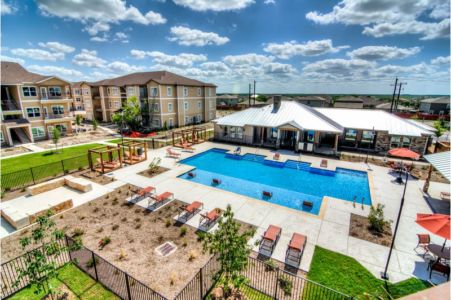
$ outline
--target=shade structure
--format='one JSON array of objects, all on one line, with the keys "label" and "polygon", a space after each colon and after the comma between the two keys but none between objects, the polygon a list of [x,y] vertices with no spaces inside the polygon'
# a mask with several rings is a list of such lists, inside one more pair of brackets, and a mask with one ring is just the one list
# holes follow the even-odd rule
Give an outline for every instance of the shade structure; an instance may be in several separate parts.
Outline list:
[{"label": "shade structure", "polygon": [[408,158],[417,160],[420,158],[420,154],[417,153],[409,149],[405,148],[395,148],[388,151],[388,153],[389,155],[398,157],[403,158]]},{"label": "shade structure", "polygon": [[416,223],[432,233],[446,239],[451,239],[450,232],[450,216],[442,214],[417,214]]}]

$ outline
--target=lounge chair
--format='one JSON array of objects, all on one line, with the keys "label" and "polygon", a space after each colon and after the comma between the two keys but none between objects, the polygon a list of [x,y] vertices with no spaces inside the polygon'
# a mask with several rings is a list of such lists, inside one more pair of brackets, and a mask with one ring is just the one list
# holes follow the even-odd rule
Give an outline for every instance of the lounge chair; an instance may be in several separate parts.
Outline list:
[{"label": "lounge chair", "polygon": [[446,201],[450,201],[450,198],[451,194],[448,192],[441,192],[440,195],[441,199]]},{"label": "lounge chair", "polygon": [[156,193],[156,189],[155,188],[151,186],[147,186],[147,187],[140,189],[136,194],[137,196],[141,198],[142,197],[151,196]]},{"label": "lounge chair", "polygon": [[[165,202],[174,200],[174,194],[170,192],[165,192],[159,195],[150,197],[149,200],[148,206],[153,206],[163,205]],[[150,204],[153,199],[153,204],[151,205]]]},{"label": "lounge chair", "polygon": [[273,225],[269,225],[268,229],[267,229],[262,237],[262,239],[260,245],[260,250],[264,250],[270,252],[271,255],[280,237],[282,229],[279,227]]},{"label": "lounge chair", "polygon": [[199,201],[195,201],[190,204],[185,206],[184,206],[182,210],[184,219],[187,220],[194,215],[200,210],[203,208],[203,203]]},{"label": "lounge chair", "polygon": [[263,197],[270,198],[272,197],[273,193],[268,191],[263,191]]},{"label": "lounge chair", "polygon": [[328,161],[326,159],[322,159],[324,160],[321,160],[320,167],[325,168],[329,167],[328,166]]},{"label": "lounge chair", "polygon": [[234,155],[240,155],[241,151],[241,147],[237,147],[234,151]]},{"label": "lounge chair", "polygon": [[178,159],[179,157],[180,159],[181,154],[172,150],[172,148],[168,148],[166,150],[168,158],[169,157]]},{"label": "lounge chair", "polygon": [[292,261],[296,263],[297,264],[299,264],[304,250],[307,239],[307,237],[301,234],[297,233],[293,233],[292,237],[288,245],[288,247],[286,253],[286,260]]},{"label": "lounge chair", "polygon": [[303,206],[310,207],[310,208],[313,207],[313,202],[306,200],[303,201]]},{"label": "lounge chair", "polygon": [[183,144],[182,147],[183,150],[190,152],[194,152],[195,151],[195,147],[194,149],[190,144]]},{"label": "lounge chair", "polygon": [[276,152],[273,157],[274,160],[279,160],[280,158],[280,153]]},{"label": "lounge chair", "polygon": [[217,221],[221,215],[221,210],[218,208],[216,208],[205,214],[201,214],[200,224],[202,224],[203,221],[205,221],[204,224],[205,227],[209,227]]},{"label": "lounge chair", "polygon": [[431,279],[432,273],[434,271],[440,273],[445,276],[446,276],[448,281],[449,281],[450,275],[450,266],[442,263],[438,261],[433,261],[435,262],[431,262],[428,268],[430,269],[429,279]]},{"label": "lounge chair", "polygon": [[188,176],[191,178],[192,178],[196,177],[196,173],[192,172],[188,172]]},{"label": "lounge chair", "polygon": [[417,248],[421,248],[425,251],[423,254],[423,258],[429,251],[429,247],[428,249],[430,242],[430,235],[428,234],[417,234],[418,240],[417,246],[413,249],[416,250]]}]

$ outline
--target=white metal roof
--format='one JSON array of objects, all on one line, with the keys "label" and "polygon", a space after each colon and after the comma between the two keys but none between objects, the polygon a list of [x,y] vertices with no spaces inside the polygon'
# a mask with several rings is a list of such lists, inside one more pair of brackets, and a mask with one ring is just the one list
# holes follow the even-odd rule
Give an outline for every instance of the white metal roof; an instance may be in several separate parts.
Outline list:
[{"label": "white metal roof", "polygon": [[432,132],[430,133],[434,133],[438,130],[437,129],[421,121],[412,119],[406,119],[404,120],[416,126],[421,127],[419,128]]},{"label": "white metal roof", "polygon": [[271,127],[279,127],[286,124],[290,124],[300,129],[307,130],[313,130],[317,131],[341,133],[344,130],[337,124],[323,116],[313,109],[300,103],[292,101],[281,101],[281,104],[278,110],[273,110],[274,105],[273,104],[258,108],[251,108],[225,116],[221,118],[214,120],[218,125],[233,126],[237,126],[242,127],[246,125],[252,126]]},{"label": "white metal roof", "polygon": [[405,120],[387,112],[380,110],[352,109],[330,108],[316,108],[316,110],[328,117],[342,126],[342,127],[355,129],[368,130],[385,131],[392,135],[412,136],[417,137],[421,136],[422,134],[431,135],[432,133],[415,125],[410,123]]},{"label": "white metal roof", "polygon": [[451,157],[451,151],[446,151],[448,152],[442,152],[433,154],[425,155],[424,157],[428,162],[432,164],[434,168],[438,170],[444,177],[451,181],[451,171],[450,167]]}]

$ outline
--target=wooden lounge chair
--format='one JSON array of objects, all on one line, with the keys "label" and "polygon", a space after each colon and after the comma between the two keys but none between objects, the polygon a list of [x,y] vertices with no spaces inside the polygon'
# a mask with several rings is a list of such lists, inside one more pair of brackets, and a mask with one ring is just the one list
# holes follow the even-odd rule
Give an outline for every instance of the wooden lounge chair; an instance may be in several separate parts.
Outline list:
[{"label": "wooden lounge chair", "polygon": [[204,224],[205,227],[209,227],[217,221],[221,215],[222,211],[218,208],[216,208],[205,214],[201,214],[200,224],[202,224],[203,221],[205,221]]},{"label": "wooden lounge chair", "polygon": [[180,158],[181,154],[172,150],[172,148],[168,148],[167,150],[166,148],[167,156],[173,158],[178,158],[176,159]]},{"label": "wooden lounge chair", "polygon": [[326,159],[322,159],[320,165],[320,167],[325,168],[329,167],[328,166],[328,161]]},{"label": "wooden lounge chair", "polygon": [[279,227],[273,225],[269,225],[268,229],[267,229],[262,237],[262,239],[260,245],[260,250],[263,250],[268,251],[271,255],[280,237],[282,229]]},{"label": "wooden lounge chair", "polygon": [[280,158],[280,153],[276,152],[273,157],[274,160],[279,160]]},{"label": "wooden lounge chair", "polygon": [[440,195],[441,199],[446,201],[450,201],[450,198],[451,194],[448,192],[441,192]]},{"label": "wooden lounge chair", "polygon": [[297,233],[293,233],[292,237],[288,245],[288,247],[286,253],[286,260],[289,260],[294,262],[298,265],[300,263],[301,259],[307,239],[307,237],[301,234]]},{"label": "wooden lounge chair", "polygon": [[182,209],[184,214],[183,215],[184,219],[187,220],[194,215],[200,210],[203,208],[203,203],[199,201],[195,201],[190,204],[183,207],[183,209]]},{"label": "wooden lounge chair", "polygon": [[195,150],[196,149],[191,146],[192,145],[187,144],[183,144],[182,146],[183,150],[190,152],[194,152]]},{"label": "wooden lounge chair", "polygon": [[428,234],[417,234],[418,239],[418,243],[416,247],[413,249],[415,250],[418,248],[422,248],[425,252],[424,251],[423,258],[429,251],[429,247],[428,249],[430,242],[430,235]]},{"label": "wooden lounge chair", "polygon": [[[165,192],[159,195],[150,197],[149,200],[148,206],[154,206],[163,205],[165,202],[174,200],[174,194],[170,192]],[[150,203],[153,199],[154,201],[152,205],[150,205]]]}]

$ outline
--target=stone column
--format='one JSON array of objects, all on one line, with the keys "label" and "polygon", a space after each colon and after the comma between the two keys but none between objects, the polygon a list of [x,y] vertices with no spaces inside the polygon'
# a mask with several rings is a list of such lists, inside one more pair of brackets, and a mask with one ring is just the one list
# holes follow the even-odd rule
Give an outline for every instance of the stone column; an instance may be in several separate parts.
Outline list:
[{"label": "stone column", "polygon": [[279,149],[280,147],[280,141],[281,131],[282,130],[278,129],[277,134],[276,149]]},{"label": "stone column", "polygon": [[430,184],[430,180],[432,172],[433,167],[431,163],[431,165],[429,167],[428,173],[425,183],[423,187],[423,192],[427,193],[428,191],[429,186]]}]

